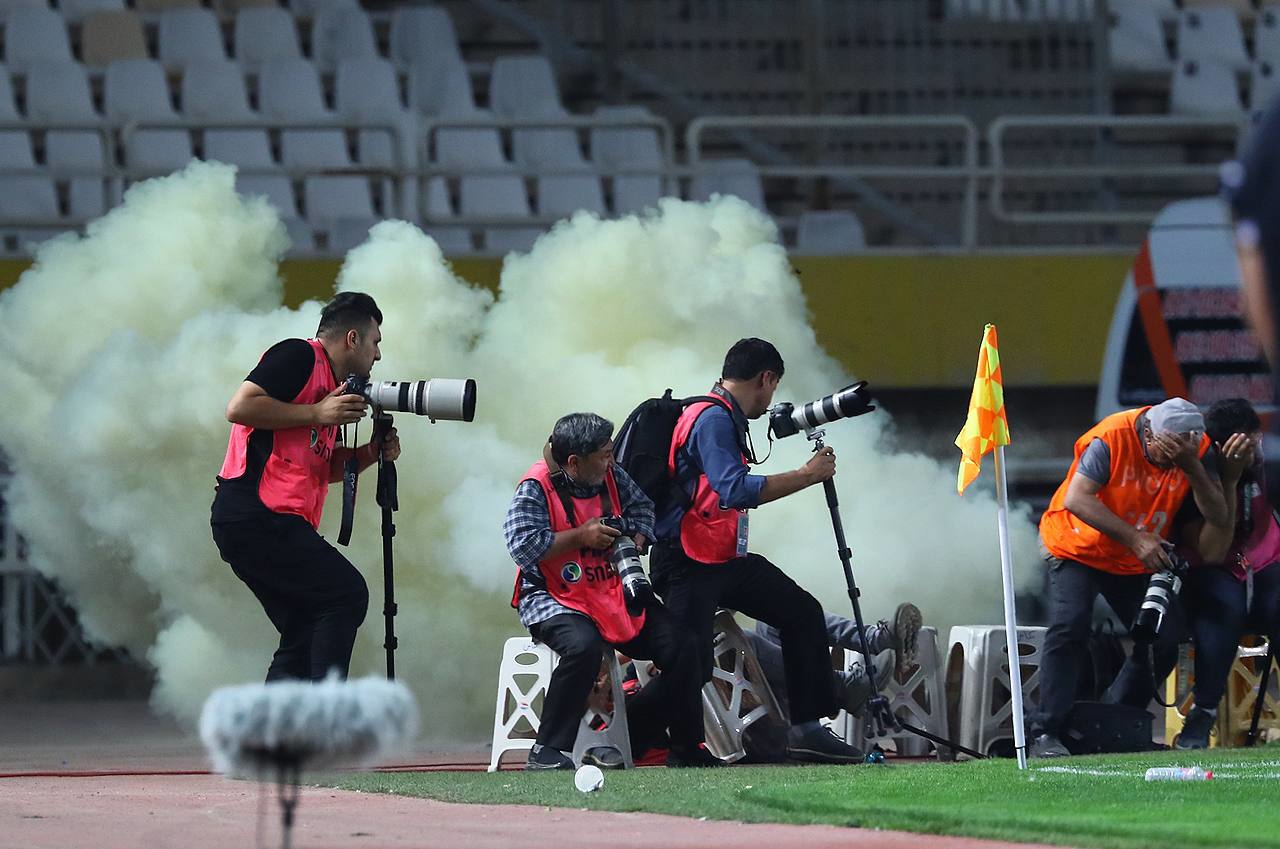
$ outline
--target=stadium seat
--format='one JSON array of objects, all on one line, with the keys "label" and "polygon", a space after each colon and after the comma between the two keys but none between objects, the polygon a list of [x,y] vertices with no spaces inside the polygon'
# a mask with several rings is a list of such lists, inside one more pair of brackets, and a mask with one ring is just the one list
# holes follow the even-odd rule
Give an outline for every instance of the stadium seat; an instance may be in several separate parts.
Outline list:
[{"label": "stadium seat", "polygon": [[1260,117],[1262,112],[1275,101],[1280,91],[1280,74],[1277,67],[1266,61],[1257,61],[1253,67],[1251,77],[1249,100],[1250,111],[1255,118]]},{"label": "stadium seat", "polygon": [[355,218],[341,217],[333,220],[327,229],[327,242],[328,252],[336,255],[345,254],[361,244],[366,240],[370,229],[379,222],[377,218]]},{"label": "stadium seat", "polygon": [[390,59],[406,66],[412,65],[420,60],[441,57],[462,61],[455,28],[447,11],[439,6],[419,6],[397,5],[392,13],[390,28]]},{"label": "stadium seat", "polygon": [[73,58],[64,20],[59,13],[46,7],[21,7],[10,11],[5,22],[5,62],[11,71],[24,72],[37,63],[72,62]]},{"label": "stadium seat", "polygon": [[1280,5],[1271,5],[1262,9],[1257,18],[1254,30],[1254,57],[1256,61],[1270,62],[1275,65],[1280,65]]},{"label": "stadium seat", "polygon": [[564,110],[549,60],[541,55],[501,56],[494,61],[490,79],[489,100],[493,112],[500,116],[539,116],[564,114]]},{"label": "stadium seat", "polygon": [[1182,9],[1215,8],[1224,8],[1241,18],[1248,18],[1254,16],[1254,0],[1181,0]]},{"label": "stadium seat", "polygon": [[11,224],[20,224],[38,221],[48,223],[61,218],[54,181],[49,177],[37,175],[0,175],[0,222]]},{"label": "stadium seat", "polygon": [[1111,0],[1110,9],[1112,16],[1109,33],[1109,49],[1112,68],[1120,71],[1167,72],[1171,65],[1160,15],[1154,5],[1146,0]]},{"label": "stadium seat", "polygon": [[213,160],[235,165],[247,170],[270,170],[279,167],[273,158],[265,131],[257,130],[223,129],[219,130],[209,129],[204,132],[203,157],[207,160]]},{"label": "stadium seat", "polygon": [[0,64],[0,121],[18,121],[23,120],[17,110],[11,79],[7,68]]},{"label": "stadium seat", "polygon": [[34,123],[98,122],[100,117],[94,108],[87,75],[83,66],[71,60],[57,62],[41,62],[32,64],[27,70],[26,85],[27,118]]},{"label": "stadium seat", "polygon": [[145,16],[157,16],[167,10],[176,9],[201,8],[201,0],[134,0],[133,8],[139,14]]},{"label": "stadium seat", "polygon": [[[590,135],[591,157],[597,169],[606,176],[614,169],[661,169],[663,158],[657,131],[650,127],[637,126],[612,128],[598,127],[592,129]],[[635,212],[654,206],[663,194],[662,176],[655,175],[618,175],[612,177],[613,211],[618,214]],[[645,107],[623,107],[598,107],[593,114],[597,118],[608,118],[621,120],[654,117]]]},{"label": "stadium seat", "polygon": [[0,131],[0,170],[25,169],[35,169],[36,165],[33,154],[30,139],[27,133],[23,131]]},{"label": "stadium seat", "polygon": [[314,234],[310,226],[302,219],[295,216],[281,217],[281,222],[285,227],[291,243],[289,254],[301,253],[313,253],[316,249]]},{"label": "stadium seat", "polygon": [[[359,220],[371,223],[379,217],[374,211],[368,181],[362,177],[348,176],[313,176],[305,179],[304,184],[306,219],[314,230],[326,233],[332,238],[340,222]],[[350,227],[344,223],[342,227]]]},{"label": "stadium seat", "polygon": [[322,72],[331,72],[343,59],[378,58],[373,27],[368,15],[363,9],[326,6],[319,10],[315,17],[311,31],[311,57]]},{"label": "stadium seat", "polygon": [[269,175],[237,174],[236,181],[237,191],[244,196],[263,196],[278,210],[281,219],[298,218],[298,208],[297,199],[291,181],[283,175]]},{"label": "stadium seat", "polygon": [[[334,123],[334,116],[325,105],[319,76],[314,65],[305,59],[277,59],[263,64],[259,80],[260,112],[267,121],[315,122],[319,124]],[[287,129],[281,131],[281,161],[286,168],[313,169],[348,167],[352,164],[343,130],[336,129]]]},{"label": "stadium seat", "polygon": [[165,10],[159,17],[158,30],[159,60],[167,66],[183,68],[194,62],[214,62],[226,59],[226,51],[219,22],[213,12],[198,8]]},{"label": "stadium seat", "polygon": [[121,0],[59,0],[57,7],[65,22],[70,24],[79,23],[91,15],[100,12],[116,12],[125,10],[125,3]]},{"label": "stadium seat", "polygon": [[690,198],[699,201],[707,201],[715,194],[736,196],[762,211],[766,211],[763,189],[758,169],[750,160],[736,158],[702,160],[697,164],[691,187]]},{"label": "stadium seat", "polygon": [[85,64],[94,68],[102,68],[113,62],[125,60],[147,60],[148,56],[144,29],[140,18],[130,10],[92,12],[88,15],[81,26],[81,55]]},{"label": "stadium seat", "polygon": [[213,0],[214,11],[223,19],[235,19],[241,11],[252,8],[278,8],[279,4],[274,0]]},{"label": "stadium seat", "polygon": [[475,112],[476,106],[469,74],[461,59],[443,56],[416,59],[409,69],[409,107],[427,116],[465,116]]},{"label": "stadium seat", "polygon": [[445,179],[441,177],[432,177],[427,181],[425,202],[424,231],[434,239],[446,255],[453,256],[473,253],[474,249],[469,231],[464,228],[448,226],[448,221],[455,216]]},{"label": "stadium seat", "polygon": [[289,8],[293,15],[301,19],[310,19],[326,9],[341,8],[355,8],[359,6],[358,0],[289,0]]},{"label": "stadium seat", "polygon": [[538,211],[543,216],[553,216],[559,218],[566,218],[581,210],[604,216],[606,211],[600,178],[594,174],[580,175],[549,175],[538,178]]},{"label": "stadium seat", "polygon": [[838,255],[852,253],[867,248],[862,223],[853,212],[845,210],[825,211],[804,211],[799,217],[795,252],[799,254],[816,255]]},{"label": "stadium seat", "polygon": [[279,59],[300,59],[302,55],[296,25],[288,10],[274,6],[242,9],[236,14],[234,28],[235,60],[248,69],[253,69],[267,61]]},{"label": "stadium seat", "polygon": [[10,13],[14,10],[22,8],[48,9],[48,0],[3,0],[0,3],[0,22],[6,20]]},{"label": "stadium seat", "polygon": [[256,121],[256,115],[249,107],[244,78],[238,65],[226,59],[194,61],[187,65],[181,82],[181,102],[183,115],[191,120],[205,122],[228,121]]},{"label": "stadium seat", "polygon": [[1245,49],[1244,37],[1239,18],[1233,9],[1221,6],[1192,9],[1184,9],[1179,17],[1177,35],[1177,56],[1179,61],[1209,62],[1226,66],[1236,71],[1249,70],[1250,61]]},{"label": "stadium seat", "polygon": [[1179,64],[1173,75],[1170,97],[1170,113],[1179,115],[1209,118],[1243,118],[1244,107],[1241,101],[1235,73],[1229,66],[1206,61],[1202,62],[1186,61]]},{"label": "stadium seat", "polygon": [[[179,119],[172,105],[164,71],[160,63],[149,60],[133,59],[111,63],[107,68],[104,77],[104,113],[109,120],[121,124],[136,122],[171,122]],[[144,172],[148,175],[166,173],[184,167],[193,156],[191,138],[185,129],[139,129],[124,136],[126,162],[131,169]]]},{"label": "stadium seat", "polygon": [[418,160],[412,123],[401,102],[395,69],[389,61],[379,58],[344,59],[339,63],[335,79],[335,111],[340,118],[353,125],[370,124],[390,125],[396,128],[394,137],[381,129],[361,129],[357,135],[357,162],[376,167],[390,167],[397,164],[396,149],[402,165],[413,166]]}]

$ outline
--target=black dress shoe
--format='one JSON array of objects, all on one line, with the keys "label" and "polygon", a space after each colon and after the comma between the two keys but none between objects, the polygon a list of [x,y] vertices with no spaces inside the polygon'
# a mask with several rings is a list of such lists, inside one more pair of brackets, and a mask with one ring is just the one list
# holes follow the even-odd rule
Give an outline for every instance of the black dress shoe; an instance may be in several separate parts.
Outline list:
[{"label": "black dress shoe", "polygon": [[539,744],[534,744],[530,751],[525,770],[574,770],[575,766],[572,760],[559,750]]}]

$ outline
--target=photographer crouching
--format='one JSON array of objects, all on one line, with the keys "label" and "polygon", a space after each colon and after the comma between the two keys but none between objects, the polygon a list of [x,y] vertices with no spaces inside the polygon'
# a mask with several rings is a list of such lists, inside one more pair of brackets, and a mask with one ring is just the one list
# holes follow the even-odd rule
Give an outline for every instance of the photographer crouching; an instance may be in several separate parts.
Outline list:
[{"label": "photographer crouching", "polygon": [[[518,567],[512,604],[532,636],[556,652],[561,659],[550,680],[541,715],[541,726],[525,767],[532,770],[577,768],[569,756],[606,645],[615,647],[631,658],[655,660],[662,673],[643,687],[625,706],[635,755],[665,727],[672,741],[667,766],[718,766],[722,763],[705,749],[701,701],[701,678],[692,634],[653,596],[637,555],[653,536],[653,504],[629,476],[613,463],[613,424],[593,413],[573,413],[558,420],[541,459],[526,472],[513,497],[503,527],[508,550]],[[622,768],[622,754],[612,747],[598,746],[584,752],[584,762],[605,768]]]},{"label": "photographer crouching", "polygon": [[[1152,407],[1122,411],[1104,419],[1075,441],[1073,464],[1040,521],[1040,537],[1049,572],[1049,623],[1042,654],[1040,706],[1031,717],[1032,757],[1058,757],[1070,754],[1061,739],[1074,701],[1080,657],[1086,650],[1095,598],[1101,594],[1122,622],[1134,622],[1135,640],[1141,627],[1145,632],[1108,691],[1104,700],[1144,709],[1153,696],[1154,682],[1163,681],[1176,663],[1177,646],[1184,629],[1177,591],[1182,563],[1167,540],[1188,492],[1211,530],[1231,527],[1230,516],[1216,470],[1216,455],[1204,430],[1204,418],[1192,403],[1177,397]],[[1165,613],[1151,620],[1149,584]]]},{"label": "photographer crouching", "polygon": [[[360,395],[348,394],[338,375],[367,377],[380,355],[382,313],[368,294],[343,292],[324,306],[315,339],[287,339],[270,348],[230,399],[225,414],[233,426],[211,511],[212,534],[221,556],[258,599],[281,638],[265,680],[294,679],[322,680],[331,670],[347,675],[356,633],[365,616],[368,600],[367,584],[356,568],[317,532],[329,483],[341,480],[345,462],[354,455],[361,470],[377,461],[378,447],[370,443],[355,449],[339,446],[339,427],[364,418],[367,401]],[[383,442],[387,460],[398,458],[400,444],[393,428]]]}]

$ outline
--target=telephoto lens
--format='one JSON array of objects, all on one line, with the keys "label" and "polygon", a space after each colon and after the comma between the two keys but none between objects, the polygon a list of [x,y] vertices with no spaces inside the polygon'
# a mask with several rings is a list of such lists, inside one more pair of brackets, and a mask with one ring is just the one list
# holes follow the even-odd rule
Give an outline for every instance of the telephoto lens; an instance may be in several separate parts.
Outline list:
[{"label": "telephoto lens", "polygon": [[1181,578],[1169,571],[1160,571],[1151,576],[1144,599],[1131,629],[1131,635],[1135,641],[1145,643],[1153,642],[1159,634],[1165,617],[1168,613],[1170,607],[1181,588]]},{"label": "telephoto lens", "polygon": [[634,616],[639,615],[654,598],[652,587],[645,571],[638,551],[632,539],[625,535],[621,535],[614,540],[609,550],[608,558],[621,580],[624,599],[628,612]]},{"label": "telephoto lens", "polygon": [[870,402],[866,381],[859,381],[828,395],[797,407],[790,403],[779,403],[769,410],[769,429],[775,438],[781,439],[796,434],[802,429],[808,432],[837,419],[858,416],[872,411],[876,408]]},{"label": "telephoto lens", "polygon": [[476,383],[474,379],[456,379],[442,378],[408,381],[368,381],[353,374],[348,376],[346,383],[347,392],[362,394],[371,405],[380,409],[428,417],[431,421],[445,420],[470,422],[474,420],[476,403]]}]

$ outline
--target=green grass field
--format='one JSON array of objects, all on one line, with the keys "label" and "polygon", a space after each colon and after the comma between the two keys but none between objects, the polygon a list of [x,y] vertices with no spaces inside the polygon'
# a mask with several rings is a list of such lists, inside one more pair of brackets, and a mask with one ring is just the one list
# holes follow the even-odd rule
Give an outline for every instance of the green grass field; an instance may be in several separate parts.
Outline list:
[{"label": "green grass field", "polygon": [[[804,766],[737,767],[712,770],[644,769],[607,773],[602,791],[580,794],[567,773],[479,772],[369,773],[339,776],[326,783],[349,789],[426,797],[451,802],[556,806],[616,811],[642,811],[730,820],[867,827],[1093,847],[1196,847],[1280,847],[1280,744],[1252,749],[1214,750],[1193,754],[1172,752],[1086,757],[1032,763],[1032,769],[1020,773],[1012,760],[844,767]],[[1146,782],[1143,776],[1147,766],[1198,765],[1215,770],[1213,781]]]}]

